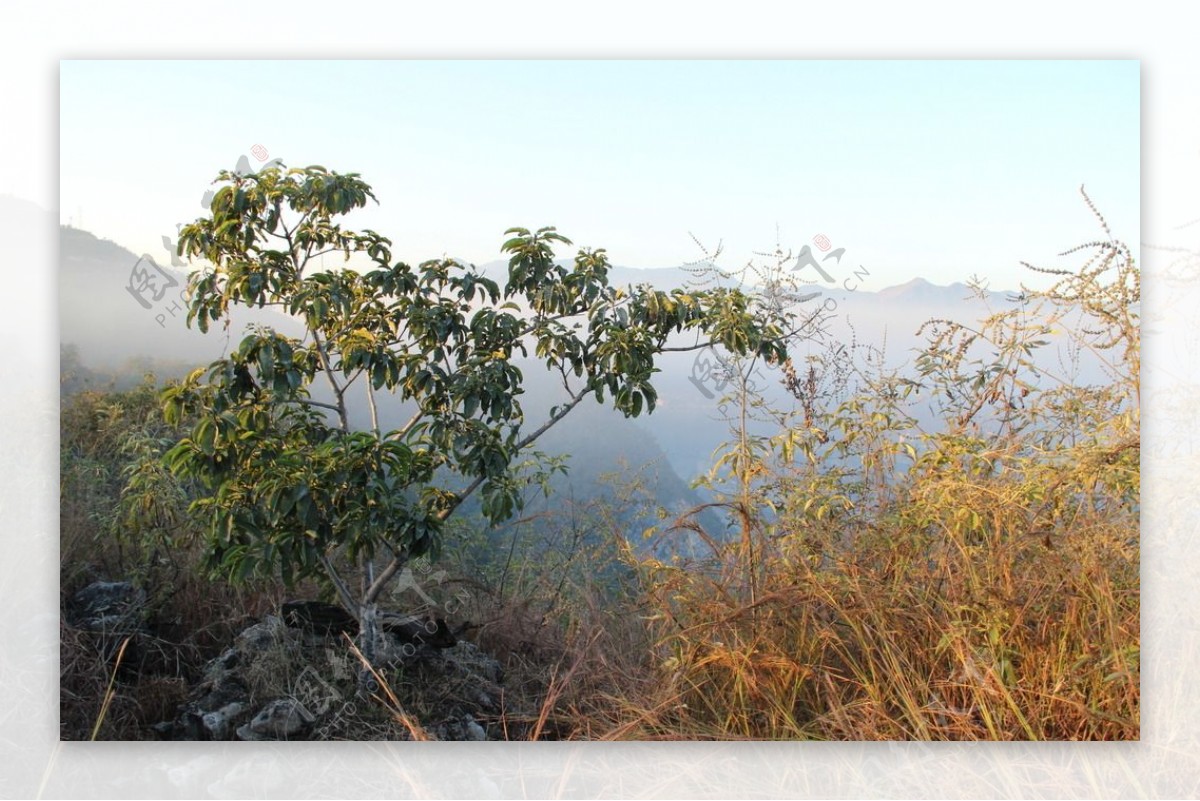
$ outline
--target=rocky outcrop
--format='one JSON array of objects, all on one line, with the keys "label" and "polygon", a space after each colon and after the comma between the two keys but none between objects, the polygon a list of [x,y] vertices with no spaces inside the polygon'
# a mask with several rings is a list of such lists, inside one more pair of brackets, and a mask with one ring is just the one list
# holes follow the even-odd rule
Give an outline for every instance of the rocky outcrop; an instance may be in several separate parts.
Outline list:
[{"label": "rocky outcrop", "polygon": [[289,698],[270,701],[249,723],[237,728],[237,737],[242,740],[282,740],[299,739],[316,723],[316,717],[298,700]]},{"label": "rocky outcrop", "polygon": [[75,593],[66,600],[63,611],[64,622],[80,633],[77,645],[95,653],[109,669],[115,669],[123,680],[150,675],[170,675],[176,655],[171,644],[158,637],[152,622],[146,591],[128,581],[100,581],[93,582]]},{"label": "rocky outcrop", "polygon": [[269,617],[264,621],[251,626],[237,636],[232,646],[206,665],[202,679],[189,693],[189,699],[175,720],[161,723],[155,727],[156,734],[165,739],[190,740],[233,740],[239,728],[251,720],[257,709],[254,703],[269,671],[283,668],[301,657],[301,635],[299,631],[285,626],[278,617]]},{"label": "rocky outcrop", "polygon": [[396,717],[398,703],[411,723],[414,719],[431,740],[498,740],[502,734],[493,723],[503,716],[502,669],[498,662],[469,642],[456,640],[445,621],[390,615],[380,621],[386,641],[375,669],[390,691],[364,698],[358,691],[357,677],[362,667],[343,636],[348,622],[333,607],[312,602],[285,603],[280,616],[271,616],[239,633],[230,647],[205,667],[203,677],[191,690],[176,719],[155,725],[154,730],[161,739],[193,740],[404,739],[412,734]]},{"label": "rocky outcrop", "polygon": [[143,629],[147,594],[127,581],[96,581],[75,593],[67,604],[66,615],[69,624],[83,630],[121,634],[130,634]]},{"label": "rocky outcrop", "polygon": [[[324,637],[337,636],[344,633],[354,635],[360,630],[356,618],[340,606],[319,601],[291,601],[283,604],[280,611],[283,619],[288,626],[300,629],[307,634]],[[455,645],[457,638],[444,619],[431,617],[427,615],[408,615],[382,610],[379,614],[380,629],[392,635],[400,642],[439,648],[447,648]]]},{"label": "rocky outcrop", "polygon": [[292,601],[282,604],[281,611],[282,619],[289,626],[322,636],[336,636],[342,633],[355,634],[358,630],[358,623],[354,616],[339,606],[318,601]]}]

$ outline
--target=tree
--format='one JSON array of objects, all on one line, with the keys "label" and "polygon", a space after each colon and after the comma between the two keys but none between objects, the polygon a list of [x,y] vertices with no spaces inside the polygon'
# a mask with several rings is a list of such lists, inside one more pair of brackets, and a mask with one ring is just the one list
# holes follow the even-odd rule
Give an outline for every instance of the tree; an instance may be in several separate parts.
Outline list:
[{"label": "tree", "polygon": [[[358,616],[367,657],[375,652],[379,594],[412,558],[439,550],[444,524],[469,497],[478,494],[485,518],[498,523],[518,511],[521,485],[518,457],[590,395],[631,417],[654,410],[654,358],[664,351],[700,348],[716,343],[738,354],[754,353],[775,363],[784,360],[790,315],[743,291],[663,292],[648,287],[611,287],[605,250],[580,249],[570,270],[555,261],[553,246],[572,244],[553,228],[509,230],[502,251],[510,256],[504,288],[471,267],[445,258],[416,266],[391,261],[391,241],[372,230],[350,231],[339,220],[376,197],[361,177],[313,166],[301,169],[270,168],[253,175],[221,171],[209,213],[180,230],[179,253],[209,263],[190,277],[188,323],[206,331],[216,322],[228,327],[232,307],[274,307],[304,323],[304,336],[291,338],[269,327],[255,326],[232,353],[163,391],[168,421],[194,414],[195,427],[163,457],[175,475],[196,479],[205,493],[191,505],[206,525],[211,566],[235,579],[277,570],[286,584],[302,577],[327,578],[348,610]],[[567,400],[529,429],[520,402],[523,375],[512,359],[531,351],[562,380]],[[382,394],[414,407],[410,420],[396,430],[380,431],[378,407]],[[348,415],[350,392],[362,393],[371,414],[371,430],[354,430]],[[321,270],[321,257],[334,252],[366,264]],[[671,333],[698,330],[703,341],[689,347],[668,346]],[[348,565],[360,565],[364,579],[357,594],[346,579]],[[310,392],[317,380],[327,384],[331,400],[319,400]],[[377,555],[387,561],[374,573]]]}]

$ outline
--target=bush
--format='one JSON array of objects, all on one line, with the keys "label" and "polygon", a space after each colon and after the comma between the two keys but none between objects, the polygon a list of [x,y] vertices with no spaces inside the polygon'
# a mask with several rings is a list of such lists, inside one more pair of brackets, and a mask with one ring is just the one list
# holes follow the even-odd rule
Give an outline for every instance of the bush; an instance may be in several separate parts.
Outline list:
[{"label": "bush", "polygon": [[[682,564],[641,558],[642,611],[653,639],[652,677],[605,704],[613,736],[682,738],[959,739],[1137,739],[1139,730],[1139,273],[1126,246],[1110,239],[1083,246],[1094,254],[1078,271],[1048,270],[1057,280],[1048,291],[1025,290],[1012,307],[973,326],[947,320],[930,321],[914,375],[889,374],[868,358],[855,362],[859,391],[832,411],[822,411],[813,378],[836,366],[821,360],[784,371],[801,409],[769,440],[739,429],[712,482],[740,537],[730,542],[711,535],[709,556]],[[1052,376],[1034,362],[1035,351],[1057,344],[1074,357],[1098,359],[1110,379],[1103,385],[1077,384],[1069,374]],[[922,431],[912,411],[916,403],[928,403],[939,412],[941,428]],[[734,384],[735,404],[762,403]]]}]

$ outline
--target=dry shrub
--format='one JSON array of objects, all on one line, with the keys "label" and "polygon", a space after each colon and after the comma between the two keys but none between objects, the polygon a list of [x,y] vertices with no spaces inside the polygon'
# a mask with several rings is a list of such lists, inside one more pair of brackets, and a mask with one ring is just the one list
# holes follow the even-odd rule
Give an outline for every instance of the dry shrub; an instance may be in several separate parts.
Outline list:
[{"label": "dry shrub", "polygon": [[[624,613],[644,620],[651,648],[639,681],[594,654],[591,664],[611,679],[594,678],[574,708],[609,727],[575,726],[589,736],[674,739],[717,738],[1128,740],[1139,737],[1139,329],[1140,277],[1127,247],[1111,239],[1087,245],[1096,252],[1079,271],[1047,270],[1058,282],[974,327],[935,320],[914,377],[858,369],[860,392],[826,414],[798,379],[790,383],[803,407],[793,424],[768,441],[741,426],[721,464],[720,503],[739,532],[736,542],[704,536],[712,551],[706,558],[670,562],[635,557],[643,593]],[[1100,386],[1042,375],[1030,357],[1054,328],[1074,360],[1084,354],[1101,362],[1109,382]],[[930,434],[910,415],[906,404],[922,398],[942,415],[942,428]],[[731,400],[745,412],[762,404],[735,380]],[[674,526],[696,529],[695,520],[681,519]]]},{"label": "dry shrub", "polygon": [[262,582],[236,587],[207,577],[193,529],[182,512],[186,497],[163,497],[160,505],[132,508],[125,489],[132,465],[149,462],[159,439],[167,439],[154,383],[149,381],[129,392],[84,392],[63,398],[60,443],[61,517],[60,528],[60,587],[64,612],[60,628],[60,738],[67,740],[88,739],[97,720],[112,674],[119,638],[110,633],[82,631],[68,624],[66,610],[74,593],[96,580],[128,580],[146,593],[146,603],[114,681],[112,699],[98,734],[99,739],[150,739],[150,725],[171,718],[206,661],[219,654],[242,628],[278,606],[282,591]]},{"label": "dry shrub", "polygon": [[[622,676],[599,654],[591,657],[594,672],[610,672],[618,697],[591,699],[589,736],[641,738],[1000,739],[1137,739],[1139,730],[1139,603],[1137,550],[1129,535],[1137,515],[1107,510],[1075,521],[1049,541],[1011,524],[1032,510],[1001,500],[987,508],[964,486],[958,506],[942,509],[956,495],[941,488],[935,509],[926,509],[911,495],[888,524],[859,530],[842,545],[814,558],[805,539],[786,532],[758,545],[752,586],[746,549],[732,542],[704,562],[673,565],[641,560],[646,592],[642,612],[653,640],[649,682]],[[964,507],[993,521],[978,527],[970,515],[959,515],[963,525],[917,526],[931,511],[952,513]],[[613,726],[598,733],[593,722],[606,714]],[[1003,486],[992,485],[994,496],[1004,499]],[[594,688],[605,683],[593,674],[588,680]]]},{"label": "dry shrub", "polygon": [[[132,635],[121,659],[117,659],[123,639],[104,633],[81,631],[61,622],[60,630],[60,740],[91,739],[94,730],[98,740],[136,740],[151,739],[149,726],[173,717],[177,706],[185,701],[188,685],[182,677],[141,673],[131,664],[138,648],[155,647],[142,635]],[[105,697],[111,693],[111,699],[105,709]]]}]

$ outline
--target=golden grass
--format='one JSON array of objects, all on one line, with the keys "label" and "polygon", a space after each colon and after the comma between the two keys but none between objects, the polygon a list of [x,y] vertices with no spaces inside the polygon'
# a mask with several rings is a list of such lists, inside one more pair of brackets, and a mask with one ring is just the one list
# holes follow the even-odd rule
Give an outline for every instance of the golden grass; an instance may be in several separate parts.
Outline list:
[{"label": "golden grass", "polygon": [[891,501],[866,513],[836,517],[798,514],[753,529],[755,542],[716,543],[708,559],[669,563],[636,556],[643,594],[606,619],[624,621],[598,643],[641,641],[641,662],[612,651],[590,654],[588,685],[553,690],[580,717],[575,736],[629,739],[1127,740],[1139,737],[1139,570],[1136,503],[1066,503],[1081,496],[1079,484],[1063,482],[1055,489],[1070,515],[1053,536],[1030,533],[1028,522],[1044,500],[1027,485],[1044,479],[1030,469],[989,478],[915,474],[888,489]]},{"label": "golden grass", "polygon": [[127,635],[122,641],[117,653],[108,685],[105,692],[103,700],[89,739],[95,741],[106,717],[114,695],[116,678],[131,638]]}]

